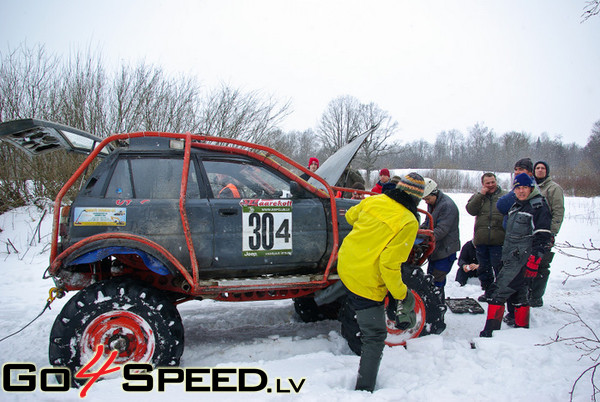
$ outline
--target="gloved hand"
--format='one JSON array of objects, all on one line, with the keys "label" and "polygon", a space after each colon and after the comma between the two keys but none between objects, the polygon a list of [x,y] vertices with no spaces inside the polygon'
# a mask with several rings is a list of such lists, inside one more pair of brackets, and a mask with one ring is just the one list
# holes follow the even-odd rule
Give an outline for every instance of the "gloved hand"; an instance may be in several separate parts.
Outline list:
[{"label": "gloved hand", "polygon": [[396,300],[397,304],[396,309],[395,323],[397,328],[402,330],[406,330],[414,327],[416,323],[416,314],[414,310],[415,304],[415,299],[413,294],[411,290],[407,290],[406,298],[402,300]]},{"label": "gloved hand", "polygon": [[526,264],[525,277],[526,278],[534,278],[537,276],[538,272],[539,265],[541,261],[541,257],[537,257],[537,259],[534,255],[530,255]]}]

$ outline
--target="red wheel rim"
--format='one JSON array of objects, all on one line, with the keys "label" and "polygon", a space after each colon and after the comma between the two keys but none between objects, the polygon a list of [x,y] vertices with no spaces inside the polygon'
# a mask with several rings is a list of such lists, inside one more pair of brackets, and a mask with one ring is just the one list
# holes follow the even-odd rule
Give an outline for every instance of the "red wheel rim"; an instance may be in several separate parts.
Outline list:
[{"label": "red wheel rim", "polygon": [[81,351],[82,361],[93,356],[97,345],[104,344],[104,353],[108,356],[112,350],[119,350],[118,355],[114,363],[119,364],[123,364],[129,362],[142,362],[146,363],[151,361],[155,348],[155,340],[154,333],[148,322],[138,315],[128,311],[116,310],[102,314],[94,319],[86,328],[82,336],[81,345]]},{"label": "red wheel rim", "polygon": [[[413,328],[406,330],[396,329],[394,321],[388,319],[386,314],[386,323],[388,335],[385,341],[386,345],[391,346],[405,345],[405,344],[408,339],[417,338],[420,334],[424,327],[426,322],[426,311],[424,302],[418,294],[411,290],[415,299],[415,310],[417,320],[416,324]],[[388,304],[388,299],[386,296],[385,304],[386,308]]]}]

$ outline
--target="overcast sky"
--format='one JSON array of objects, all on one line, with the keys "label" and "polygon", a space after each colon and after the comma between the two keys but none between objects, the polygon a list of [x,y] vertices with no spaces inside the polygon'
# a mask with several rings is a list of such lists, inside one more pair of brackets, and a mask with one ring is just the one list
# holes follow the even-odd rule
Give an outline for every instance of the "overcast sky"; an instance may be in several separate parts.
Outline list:
[{"label": "overcast sky", "polygon": [[398,139],[408,143],[422,138],[433,142],[440,131],[456,129],[465,134],[478,121],[500,134],[510,131],[524,131],[536,137],[545,132],[552,138],[560,135],[563,142],[585,145],[594,123],[600,119],[600,15],[581,23],[586,0],[414,0],[367,1],[219,0],[104,0],[100,1],[52,0],[0,0],[0,51],[4,52],[26,41],[28,46],[44,44],[49,52],[62,55],[90,48],[100,52],[108,65],[136,64],[141,61],[162,67],[168,74],[193,74],[205,88],[215,88],[223,82],[246,91],[260,91],[284,102],[290,100],[294,112],[282,123],[285,130],[316,128],[319,118],[331,100],[341,95],[352,95],[364,103],[374,102],[400,124]]}]

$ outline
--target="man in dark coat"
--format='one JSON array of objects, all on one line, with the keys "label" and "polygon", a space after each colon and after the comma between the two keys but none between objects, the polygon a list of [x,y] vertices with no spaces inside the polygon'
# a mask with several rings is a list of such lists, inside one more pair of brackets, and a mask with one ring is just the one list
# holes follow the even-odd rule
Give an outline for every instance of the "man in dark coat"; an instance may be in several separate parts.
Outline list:
[{"label": "man in dark coat", "polygon": [[[509,211],[517,199],[513,189],[506,194],[500,197],[496,205],[497,209],[504,215],[503,225],[505,228]],[[530,158],[526,157],[518,160],[514,166],[514,177],[522,173],[527,173],[533,180],[533,163]],[[508,307],[508,312],[504,320],[509,325],[514,327],[514,307],[509,302]]]},{"label": "man in dark coat", "polygon": [[488,312],[485,327],[480,333],[480,337],[491,337],[494,330],[500,330],[505,307],[505,303],[509,302],[514,308],[514,321],[516,327],[528,328],[530,307],[528,299],[529,282],[537,276],[538,271],[541,260],[548,251],[551,245],[551,215],[546,201],[541,195],[533,178],[525,172],[516,176],[513,182],[513,189],[516,199],[508,214],[505,237],[502,253],[503,266],[492,288],[491,299],[488,304]]},{"label": "man in dark coat", "polygon": [[[362,185],[362,190],[366,189],[364,188],[365,181],[359,171],[349,166],[347,166],[338,180],[335,185],[336,187],[355,188],[360,188],[356,185]],[[345,198],[352,198],[353,193],[349,192],[345,192],[342,194],[340,193],[339,195]],[[395,183],[394,186],[395,189]]]},{"label": "man in dark coat", "polygon": [[490,298],[488,289],[493,282],[501,267],[501,256],[505,233],[503,225],[503,214],[497,209],[496,204],[501,196],[507,193],[497,185],[497,180],[495,174],[489,172],[483,174],[481,178],[482,187],[480,191],[474,194],[467,203],[466,209],[469,214],[475,217],[474,233],[473,242],[476,247],[479,264],[478,274],[484,294],[479,297],[479,301],[486,301]]},{"label": "man in dark coat", "polygon": [[[460,250],[459,223],[459,212],[457,207],[452,199],[437,188],[437,184],[431,178],[425,178],[425,187],[423,199],[428,204],[428,212],[432,215],[435,241],[436,242],[434,251],[429,257],[428,271],[434,278],[434,284],[440,288],[442,300],[445,300],[444,291],[444,287],[446,283],[446,276],[449,273],[456,258],[456,253]],[[429,218],[427,218],[421,227],[425,228],[429,228]]]}]

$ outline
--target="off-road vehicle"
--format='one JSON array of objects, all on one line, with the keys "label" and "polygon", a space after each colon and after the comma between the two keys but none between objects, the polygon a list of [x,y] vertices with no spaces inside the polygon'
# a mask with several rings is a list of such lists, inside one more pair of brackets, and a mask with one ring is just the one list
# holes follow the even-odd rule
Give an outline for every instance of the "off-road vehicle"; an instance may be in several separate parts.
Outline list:
[{"label": "off-road vehicle", "polygon": [[[336,197],[337,192],[354,191],[333,186],[363,141],[365,133],[327,160],[315,174],[272,148],[240,141],[203,135],[145,132],[112,135],[103,139],[70,127],[45,121],[27,119],[0,124],[0,137],[33,155],[61,148],[90,154],[58,193],[54,203],[50,263],[46,276],[52,278],[60,293],[77,291],[58,315],[50,332],[49,357],[51,365],[70,367],[74,372],[91,359],[98,344],[104,345],[105,353],[118,350],[117,363],[146,362],[157,366],[178,365],[184,348],[184,329],[176,305],[194,299],[211,299],[223,301],[245,301],[294,299],[296,310],[303,321],[341,317],[343,334],[354,351],[359,353],[361,344],[353,311],[349,310],[342,297],[325,305],[317,305],[312,297],[317,292],[324,292],[337,282],[336,259],[339,246],[352,227],[344,219],[345,211],[359,201]],[[416,297],[417,326],[407,331],[397,330],[390,319],[388,344],[395,345],[417,336],[444,331],[445,306],[429,275],[423,273],[421,266],[434,247],[433,230],[420,230],[409,260],[402,267],[404,280]],[[66,193],[90,168],[97,158],[103,158],[86,179],[70,206],[63,202]],[[310,181],[300,179],[301,172],[310,175]]]}]

